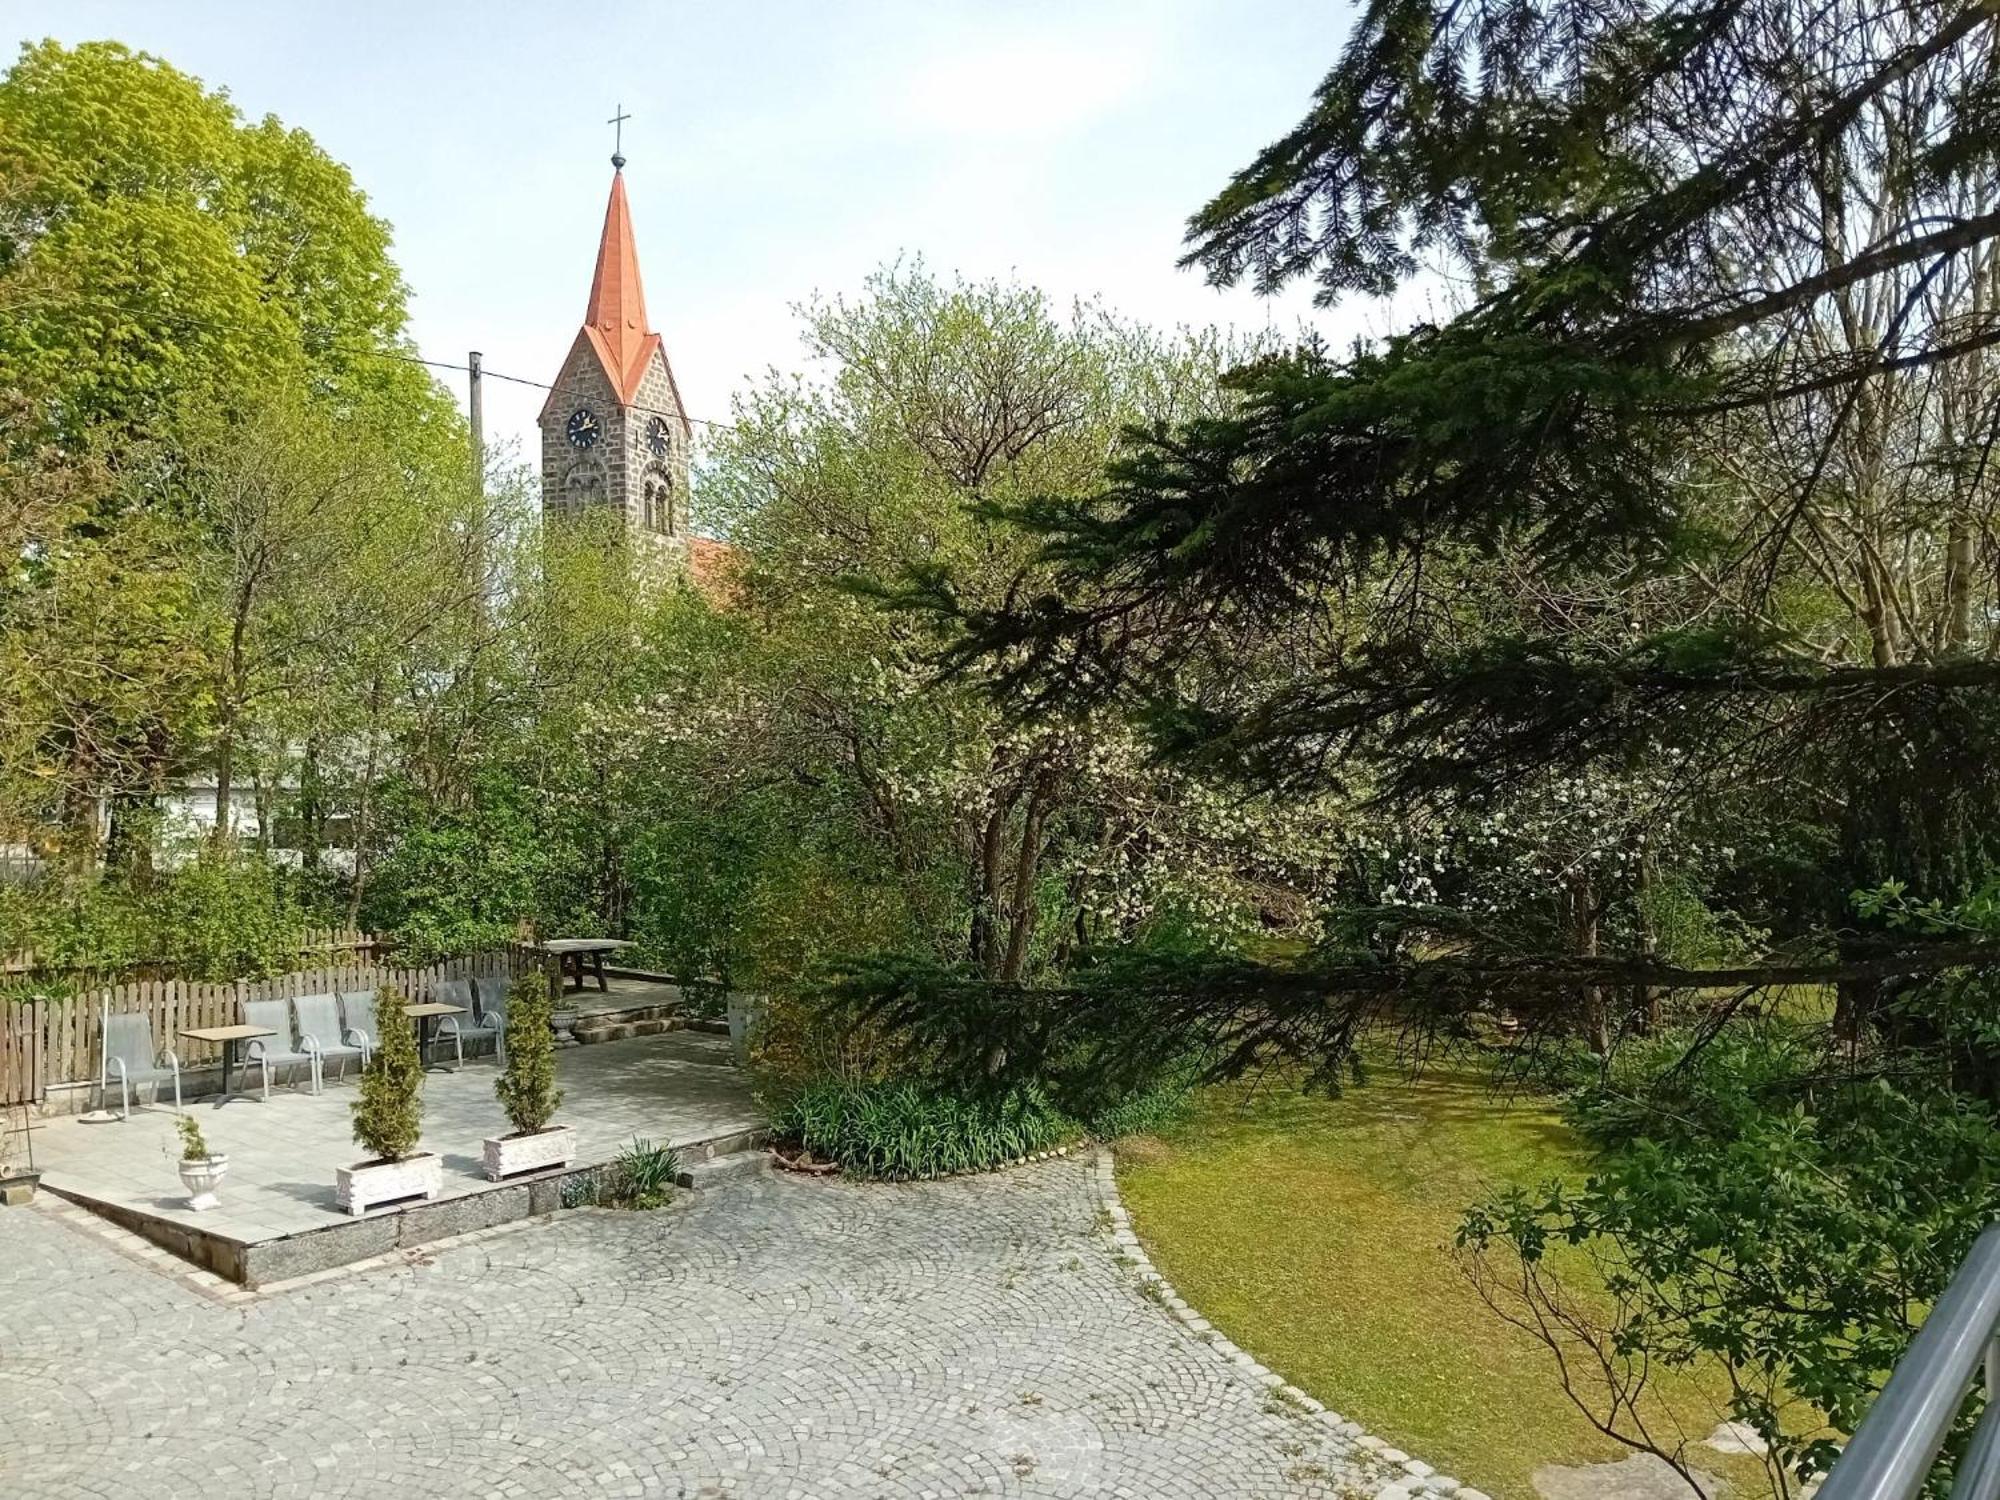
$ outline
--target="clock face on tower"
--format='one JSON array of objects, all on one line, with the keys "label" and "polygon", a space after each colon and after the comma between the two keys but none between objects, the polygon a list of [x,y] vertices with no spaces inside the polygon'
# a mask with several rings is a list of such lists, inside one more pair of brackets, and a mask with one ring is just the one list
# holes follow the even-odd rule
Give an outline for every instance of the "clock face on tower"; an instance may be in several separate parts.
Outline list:
[{"label": "clock face on tower", "polygon": [[646,438],[649,448],[656,457],[664,458],[668,454],[670,443],[668,427],[664,420],[656,415],[650,421],[647,428]]},{"label": "clock face on tower", "polygon": [[587,408],[580,408],[571,414],[566,425],[566,436],[571,445],[580,450],[586,450],[595,445],[601,434],[600,424],[595,414]]}]

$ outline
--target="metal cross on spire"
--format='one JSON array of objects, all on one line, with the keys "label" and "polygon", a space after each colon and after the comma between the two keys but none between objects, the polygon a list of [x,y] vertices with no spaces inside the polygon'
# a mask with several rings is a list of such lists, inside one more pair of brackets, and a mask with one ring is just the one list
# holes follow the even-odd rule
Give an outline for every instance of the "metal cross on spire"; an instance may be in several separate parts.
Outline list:
[{"label": "metal cross on spire", "polygon": [[622,154],[622,124],[632,116],[623,111],[622,102],[616,106],[616,112],[612,118],[605,123],[615,124],[614,153],[611,159],[615,169],[622,169],[625,159]]}]

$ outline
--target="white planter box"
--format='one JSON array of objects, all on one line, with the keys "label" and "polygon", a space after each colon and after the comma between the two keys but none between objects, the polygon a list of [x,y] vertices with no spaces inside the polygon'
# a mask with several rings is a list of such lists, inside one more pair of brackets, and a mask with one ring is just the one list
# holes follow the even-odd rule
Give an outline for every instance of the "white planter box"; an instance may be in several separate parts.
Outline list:
[{"label": "white planter box", "polygon": [[413,1198],[436,1199],[442,1191],[442,1158],[429,1152],[392,1162],[364,1164],[336,1170],[337,1203],[352,1215],[359,1216],[372,1207]]},{"label": "white planter box", "polygon": [[484,1139],[484,1169],[490,1180],[497,1181],[526,1172],[565,1166],[576,1156],[576,1133],[573,1127],[559,1124],[533,1134]]}]

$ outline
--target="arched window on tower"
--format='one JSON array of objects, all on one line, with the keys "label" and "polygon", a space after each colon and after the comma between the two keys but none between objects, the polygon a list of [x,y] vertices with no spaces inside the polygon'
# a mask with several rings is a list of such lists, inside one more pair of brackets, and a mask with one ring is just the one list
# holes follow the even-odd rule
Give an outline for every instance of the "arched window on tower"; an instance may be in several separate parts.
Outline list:
[{"label": "arched window on tower", "polygon": [[671,535],[675,530],[673,503],[673,487],[671,475],[663,468],[653,467],[647,471],[643,493],[645,526],[649,531]]}]

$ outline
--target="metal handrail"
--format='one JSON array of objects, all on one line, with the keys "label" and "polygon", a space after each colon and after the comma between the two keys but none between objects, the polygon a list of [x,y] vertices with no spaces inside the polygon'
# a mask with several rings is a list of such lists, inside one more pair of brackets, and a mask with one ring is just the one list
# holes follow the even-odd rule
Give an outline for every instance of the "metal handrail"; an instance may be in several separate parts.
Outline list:
[{"label": "metal handrail", "polygon": [[1984,1361],[1988,1403],[1954,1481],[1951,1500],[2000,1500],[2000,1345],[2000,1223],[1983,1231],[1826,1478],[1817,1500],[1916,1500],[1967,1397],[1974,1376]]}]

